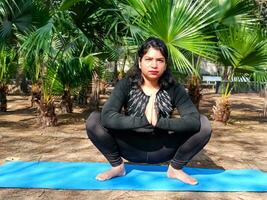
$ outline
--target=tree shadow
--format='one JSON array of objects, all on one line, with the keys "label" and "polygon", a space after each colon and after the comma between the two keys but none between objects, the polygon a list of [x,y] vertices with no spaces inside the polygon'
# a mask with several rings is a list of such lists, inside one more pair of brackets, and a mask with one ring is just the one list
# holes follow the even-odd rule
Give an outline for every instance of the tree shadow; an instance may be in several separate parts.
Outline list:
[{"label": "tree shadow", "polygon": [[87,117],[86,118],[87,114],[88,113],[83,112],[81,113],[73,113],[59,114],[57,115],[58,121],[57,126],[59,126],[69,124],[75,124],[77,122],[84,122]]},{"label": "tree shadow", "polygon": [[259,107],[259,106],[252,105],[247,103],[243,103],[243,102],[241,103],[233,103],[232,105],[232,109],[245,110],[250,111],[257,110],[255,111],[260,110]]},{"label": "tree shadow", "polygon": [[1,112],[1,114],[6,115],[33,115],[35,114],[37,109],[33,107],[25,107],[27,108],[23,108],[14,110],[8,110],[5,112]]},{"label": "tree shadow", "polygon": [[[190,161],[187,166],[189,167],[196,168],[217,169],[224,170],[224,168],[215,163],[206,153],[206,150],[202,150],[199,154]],[[167,169],[167,167],[170,163],[170,161],[160,163],[156,165],[157,164],[145,164],[144,166],[144,163],[140,164],[134,163],[136,162],[125,161],[125,163],[130,165],[134,165],[134,167],[128,167],[128,170],[138,169],[144,171],[153,171],[148,167],[143,167],[146,166],[152,166],[153,168],[153,170],[162,171],[166,171]],[[164,166],[166,167],[161,167]]]},{"label": "tree shadow", "polygon": [[192,167],[203,168],[218,169],[222,169],[222,170],[225,168],[219,165],[211,159],[212,158],[208,156],[206,152],[208,152],[204,149],[198,153],[189,163],[188,166]]},{"label": "tree shadow", "polygon": [[35,124],[35,117],[32,117],[32,118],[20,120],[18,121],[1,121],[0,119],[0,127],[2,127],[9,128],[13,130],[17,130],[17,129],[21,131],[23,129],[27,129],[31,127]]}]

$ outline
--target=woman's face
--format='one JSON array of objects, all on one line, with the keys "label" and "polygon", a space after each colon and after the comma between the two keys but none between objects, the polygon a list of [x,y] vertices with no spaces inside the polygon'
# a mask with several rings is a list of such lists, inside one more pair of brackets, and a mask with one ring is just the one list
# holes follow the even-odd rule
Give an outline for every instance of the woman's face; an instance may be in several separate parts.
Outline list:
[{"label": "woman's face", "polygon": [[152,47],[150,47],[147,52],[140,60],[139,58],[139,68],[141,69],[142,75],[146,80],[153,81],[158,81],[158,80],[162,75],[166,69],[166,62],[165,58],[160,51]]}]

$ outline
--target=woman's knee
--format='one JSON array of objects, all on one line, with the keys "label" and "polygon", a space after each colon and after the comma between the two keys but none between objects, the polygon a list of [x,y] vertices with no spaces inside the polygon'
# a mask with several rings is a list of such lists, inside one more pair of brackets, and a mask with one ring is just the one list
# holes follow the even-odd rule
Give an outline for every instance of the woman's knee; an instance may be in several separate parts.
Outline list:
[{"label": "woman's knee", "polygon": [[203,135],[205,135],[205,138],[209,138],[211,137],[212,129],[211,124],[207,117],[204,115],[200,115],[201,127],[199,132]]},{"label": "woman's knee", "polygon": [[86,121],[86,129],[88,136],[92,133],[94,133],[97,127],[98,125],[99,127],[100,121],[100,112],[96,111],[92,112],[89,116]]}]

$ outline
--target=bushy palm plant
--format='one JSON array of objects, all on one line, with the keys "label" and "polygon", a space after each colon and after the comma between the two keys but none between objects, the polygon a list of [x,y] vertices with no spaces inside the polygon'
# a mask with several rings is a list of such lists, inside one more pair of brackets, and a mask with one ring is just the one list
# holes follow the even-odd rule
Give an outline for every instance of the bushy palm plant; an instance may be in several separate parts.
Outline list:
[{"label": "bushy palm plant", "polygon": [[20,33],[22,34],[31,29],[32,25],[32,0],[20,0],[16,1],[10,0],[2,0],[0,3],[0,84],[1,108],[2,112],[7,110],[6,98],[7,92],[7,83],[10,78],[14,78],[14,74],[18,67],[18,57],[17,53],[18,47],[18,39],[16,34]]},{"label": "bushy palm plant", "polygon": [[91,43],[93,48],[92,47],[91,52],[99,52],[98,57],[109,65],[113,65],[114,68],[113,81],[114,84],[117,80],[118,72],[118,66],[121,60],[124,64],[128,60],[132,47],[136,44],[133,44],[124,19],[128,13],[127,13],[119,8],[119,1],[107,0],[109,1],[100,2],[95,0],[81,1],[71,1],[67,0],[62,2],[61,9],[64,10],[69,9],[73,13],[72,17],[77,27],[81,30]]},{"label": "bushy palm plant", "polygon": [[[20,35],[21,44],[20,49],[21,63],[23,63],[25,72],[29,75],[32,75],[28,78],[32,81],[32,93],[33,99],[37,104],[39,106],[39,110],[41,114],[40,119],[44,121],[43,125],[53,125],[56,123],[56,119],[54,111],[54,105],[49,94],[45,91],[43,85],[43,81],[46,71],[47,64],[54,58],[56,53],[55,49],[53,49],[52,45],[54,34],[54,22],[51,18],[46,24],[33,30],[29,33],[25,35]],[[42,113],[47,113],[47,118],[42,116]],[[48,118],[51,117],[51,121],[48,120]]]},{"label": "bushy palm plant", "polygon": [[17,67],[16,61],[15,60],[16,54],[13,49],[9,49],[6,47],[0,47],[0,111],[7,111],[7,96],[6,98],[8,88],[7,84],[10,79],[15,75]]},{"label": "bushy palm plant", "polygon": [[2,0],[0,3],[0,44],[3,45],[3,44],[10,45],[15,45],[17,44],[17,40],[16,33],[24,33],[32,28],[32,18],[33,17],[32,12],[33,14],[32,0],[16,0],[18,1],[10,0]]},{"label": "bushy palm plant", "polygon": [[267,80],[267,39],[266,35],[259,27],[249,28],[245,26],[235,26],[221,31],[217,33],[219,40],[219,46],[221,55],[219,61],[225,68],[223,89],[222,93],[222,97],[217,101],[213,109],[213,118],[217,121],[228,122],[230,115],[230,106],[229,97],[233,88],[235,85],[235,81],[242,80],[247,81],[249,80],[258,82]]},{"label": "bushy palm plant", "polygon": [[48,93],[55,95],[61,95],[61,99],[60,106],[62,113],[71,113],[73,110],[73,100],[71,96],[75,93],[79,93],[80,96],[78,98],[84,97],[86,99],[78,101],[87,101],[87,94],[89,85],[92,78],[92,73],[96,64],[97,59],[92,55],[88,55],[84,57],[70,57],[67,59],[61,60],[60,59],[56,65],[48,67],[45,78],[45,85],[50,86],[45,89],[51,91]]},{"label": "bushy palm plant", "polygon": [[[216,20],[216,12],[214,6],[212,6],[211,2],[205,3],[202,1],[178,1],[162,0],[158,1],[138,0],[117,1],[113,0],[112,8],[114,11],[112,19],[116,19],[111,22],[111,27],[118,27],[124,32],[120,33],[135,39],[136,44],[138,44],[148,37],[152,36],[160,38],[167,44],[171,56],[170,56],[173,69],[179,73],[184,74],[194,74],[198,84],[199,80],[199,75],[197,70],[191,62],[191,57],[187,55],[202,56],[214,60],[216,58],[214,37],[213,33],[208,29]],[[198,104],[200,98],[192,98],[197,100],[196,104]]]},{"label": "bushy palm plant", "polygon": [[[59,73],[54,74],[52,79],[50,78],[46,78],[52,70],[59,72],[60,67],[66,69],[72,62],[70,57],[75,57],[75,53],[82,50],[77,50],[78,46],[77,41],[81,34],[74,26],[68,12],[64,12],[54,9],[47,13],[46,14],[46,22],[41,24],[41,26],[34,28],[29,34],[20,36],[21,42],[20,52],[22,57],[24,58],[25,67],[25,71],[32,75],[31,79],[33,82],[34,89],[40,92],[40,99],[36,99],[40,113],[40,119],[42,124],[47,126],[56,125],[56,118],[54,101],[52,97],[53,91],[52,87],[55,81],[58,77]],[[69,78],[64,77],[64,80],[71,80],[72,75],[66,72],[65,73]],[[63,83],[64,87],[68,88],[67,83]],[[67,60],[63,62],[64,58]],[[48,80],[53,82],[49,83]]]},{"label": "bushy palm plant", "polygon": [[[239,27],[240,23],[244,26],[252,28],[256,21],[255,14],[255,5],[253,0],[224,0],[220,1],[216,0],[211,0],[203,1],[199,0],[193,1],[179,0],[161,0],[157,1],[143,0],[129,0],[123,1],[115,0],[111,0],[99,3],[98,1],[90,0],[83,0],[79,1],[71,0],[64,0],[61,9],[70,8],[75,13],[72,17],[80,29],[94,45],[94,52],[104,52],[103,44],[113,44],[115,40],[105,34],[109,32],[112,37],[116,32],[119,38],[128,37],[135,38],[137,44],[141,41],[150,36],[158,37],[165,41],[171,55],[171,60],[174,69],[184,74],[193,74],[198,79],[198,71],[194,64],[201,56],[213,61],[226,55],[222,50],[223,48],[221,39],[222,33],[233,26]],[[247,75],[247,72],[241,71],[240,74]],[[225,60],[232,59],[229,57],[225,57]],[[200,81],[193,79],[197,84]],[[86,12],[82,9],[86,7]],[[263,72],[252,73],[258,74]],[[118,46],[124,45],[120,43]]]},{"label": "bushy palm plant", "polygon": [[214,7],[209,3],[198,0],[194,1],[178,0],[161,0],[157,1],[139,0],[128,0],[127,3],[122,4],[122,8],[128,11],[130,18],[129,20],[131,24],[130,28],[133,35],[137,38],[143,39],[152,36],[162,39],[166,44],[169,50],[172,64],[174,69],[182,73],[192,73],[194,70],[190,62],[185,55],[185,52],[191,52],[198,55],[212,59],[214,59],[215,44],[212,40],[213,35],[208,32],[208,27],[212,25],[215,21],[216,11]]},{"label": "bushy palm plant", "polygon": [[[62,7],[66,8],[75,5],[73,10],[77,13],[75,18],[81,28],[90,33],[90,39],[97,33],[102,39],[106,38],[105,31],[112,29],[111,36],[118,32],[120,36],[128,36],[136,39],[137,44],[146,38],[152,36],[161,38],[167,45],[171,55],[171,60],[174,69],[184,74],[192,74],[191,83],[189,81],[192,97],[196,97],[196,104],[198,104],[200,99],[199,88],[200,78],[198,68],[195,64],[203,57],[213,61],[217,60],[219,52],[216,46],[218,39],[215,31],[239,24],[252,25],[255,21],[254,10],[255,12],[255,4],[253,0],[209,0],[205,1],[199,0],[194,1],[180,0],[161,0],[157,1],[143,0],[129,0],[123,1],[115,0],[105,1],[105,3],[100,4],[92,0],[82,1],[67,0],[63,2]],[[92,5],[87,7],[88,12],[84,13],[80,12],[81,5]],[[92,7],[97,8],[96,12],[92,12]],[[99,28],[99,22],[103,25]],[[86,15],[86,20],[82,19]]]},{"label": "bushy palm plant", "polygon": [[[127,63],[131,62],[132,52],[136,50],[137,47],[134,40],[130,36],[128,28],[125,23],[124,17],[127,17],[127,13],[119,8],[118,1],[109,0],[107,1],[101,2],[94,0],[76,2],[67,0],[62,2],[61,10],[69,9],[73,13],[72,17],[76,25],[80,29],[90,42],[91,46],[91,52],[97,52],[97,57],[102,61],[100,65],[95,68],[92,83],[92,93],[90,96],[94,100],[90,102],[95,102],[95,106],[99,105],[100,97],[99,99],[100,86],[107,81],[114,85],[118,79],[124,76],[124,69]],[[80,92],[81,96],[87,96],[85,93],[87,87],[83,87]],[[111,77],[111,72],[113,69],[113,74]]]},{"label": "bushy palm plant", "polygon": [[200,85],[199,62],[203,57],[209,60],[214,61],[218,59],[219,53],[216,43],[218,39],[215,33],[230,26],[235,26],[239,24],[244,24],[248,26],[252,26],[256,22],[254,13],[255,9],[255,3],[251,0],[224,0],[220,1],[216,0],[198,1],[172,1],[164,0],[156,1],[134,0],[128,0],[125,9],[130,13],[131,31],[138,38],[145,38],[149,36],[155,36],[160,38],[166,42],[170,52],[174,69],[182,73],[189,74],[189,93],[194,103],[198,106],[201,97],[200,90]]},{"label": "bushy palm plant", "polygon": [[254,26],[255,22],[257,22],[258,21],[256,17],[255,13],[257,10],[257,6],[254,0],[211,0],[213,5],[214,7],[215,5],[218,14],[218,18],[217,23],[215,23],[216,28],[219,26],[223,25],[227,27],[232,26],[236,24],[248,26],[250,25]]},{"label": "bushy palm plant", "polygon": [[[222,30],[228,29],[228,27],[235,26],[243,25],[249,27],[254,25],[258,21],[255,17],[255,13],[256,7],[254,0],[220,0],[222,1],[215,0],[211,0],[213,1],[208,0],[207,2],[212,2],[212,6],[214,7],[216,11],[215,20],[213,24],[209,28],[210,32],[216,35],[215,40],[219,42],[220,38],[217,37],[216,32],[220,32]],[[199,65],[201,64],[202,57],[193,54],[189,54],[188,58],[192,58],[192,65],[196,70],[192,74],[189,79],[188,84],[189,93],[194,104],[198,107],[201,96],[202,96],[200,92],[202,87],[200,86],[201,82],[200,69]],[[217,59],[221,58],[220,57],[220,51],[213,51],[217,55]],[[215,60],[210,60],[213,62]]]}]

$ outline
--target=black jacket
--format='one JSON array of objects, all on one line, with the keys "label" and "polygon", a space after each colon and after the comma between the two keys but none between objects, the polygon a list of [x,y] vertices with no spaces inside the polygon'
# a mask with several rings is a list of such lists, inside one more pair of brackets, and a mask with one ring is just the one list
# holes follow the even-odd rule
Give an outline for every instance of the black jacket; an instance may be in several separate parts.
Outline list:
[{"label": "black jacket", "polygon": [[[145,115],[145,114],[137,116],[127,112],[128,108],[132,105],[129,105],[130,93],[133,88],[131,88],[128,78],[124,78],[117,83],[110,97],[103,107],[101,114],[101,122],[104,127],[112,129],[127,130],[135,130],[139,132],[148,132],[152,131],[156,129],[175,132],[176,133],[195,132],[199,131],[200,127],[200,115],[183,86],[179,84],[175,84],[164,91],[165,94],[167,94],[170,102],[169,102],[172,107],[168,116],[164,116],[161,114],[159,114],[158,119],[156,126],[150,125]],[[176,107],[180,115],[180,118],[171,118],[171,113],[175,107]],[[146,107],[148,100],[144,102],[142,107]],[[124,107],[127,113],[122,113],[122,109]]]}]

